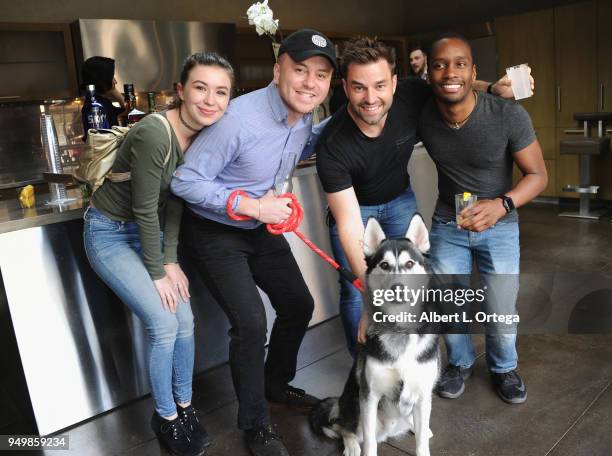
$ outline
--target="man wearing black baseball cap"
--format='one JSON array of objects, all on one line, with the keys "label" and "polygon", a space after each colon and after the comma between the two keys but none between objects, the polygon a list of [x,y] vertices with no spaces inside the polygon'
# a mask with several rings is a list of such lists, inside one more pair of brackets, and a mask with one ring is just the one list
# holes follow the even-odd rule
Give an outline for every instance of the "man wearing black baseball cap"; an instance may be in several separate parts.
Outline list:
[{"label": "man wearing black baseball cap", "polygon": [[333,67],[336,68],[337,64],[335,49],[332,42],[326,36],[321,33],[311,29],[300,29],[287,37],[282,43],[279,52],[279,56],[287,52],[295,62],[300,62],[310,57],[320,55],[327,58],[331,62]]},{"label": "man wearing black baseball cap", "polygon": [[[288,384],[295,377],[298,351],[312,315],[314,303],[285,237],[268,234],[265,224],[282,222],[290,216],[289,199],[277,197],[312,137],[312,110],[327,97],[336,60],[334,47],[330,40],[316,30],[302,29],[289,36],[282,42],[271,85],[234,99],[224,116],[213,126],[201,131],[185,156],[185,163],[176,170],[171,191],[188,202],[182,226],[182,241],[197,263],[201,277],[230,321],[230,368],[239,403],[238,426],[245,431],[247,445],[254,456],[288,456],[288,450],[271,428],[268,401],[301,408],[311,408],[319,400]],[[265,310],[257,286],[267,294],[277,315],[270,335],[267,358],[264,363],[267,324]],[[243,222],[230,218],[225,210],[229,199],[232,213],[251,217]],[[239,188],[247,194],[230,200],[230,195]]]}]

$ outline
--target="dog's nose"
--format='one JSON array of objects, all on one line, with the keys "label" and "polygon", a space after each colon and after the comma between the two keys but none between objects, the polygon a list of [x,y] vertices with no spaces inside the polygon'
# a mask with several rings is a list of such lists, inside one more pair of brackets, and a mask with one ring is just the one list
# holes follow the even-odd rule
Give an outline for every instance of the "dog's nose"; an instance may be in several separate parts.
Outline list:
[{"label": "dog's nose", "polygon": [[390,289],[397,292],[397,291],[401,291],[404,287],[405,285],[402,283],[397,282],[399,283],[395,283],[390,286]]}]

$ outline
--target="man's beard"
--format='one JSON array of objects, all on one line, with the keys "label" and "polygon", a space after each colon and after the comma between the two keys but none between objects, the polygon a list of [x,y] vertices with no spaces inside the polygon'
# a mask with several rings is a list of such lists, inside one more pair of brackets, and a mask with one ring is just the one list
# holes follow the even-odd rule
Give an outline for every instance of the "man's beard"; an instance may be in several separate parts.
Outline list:
[{"label": "man's beard", "polygon": [[[381,114],[375,118],[363,116],[360,110],[355,108],[352,104],[349,103],[349,110],[362,121],[367,124],[372,126],[377,125],[381,122],[381,120],[385,118],[391,106],[384,105]],[[360,106],[362,105],[357,105]]]}]

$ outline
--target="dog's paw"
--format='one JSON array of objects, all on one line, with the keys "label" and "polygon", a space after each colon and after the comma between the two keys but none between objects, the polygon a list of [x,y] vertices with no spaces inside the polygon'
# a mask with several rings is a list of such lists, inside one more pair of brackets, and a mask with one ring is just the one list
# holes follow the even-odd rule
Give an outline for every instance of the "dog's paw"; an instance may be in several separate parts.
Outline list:
[{"label": "dog's paw", "polygon": [[416,456],[430,456],[430,450],[428,445],[416,449]]},{"label": "dog's paw", "polygon": [[373,447],[369,449],[365,447],[364,446],[363,452],[363,456],[377,456],[377,447],[375,444]]},{"label": "dog's paw", "polygon": [[343,456],[361,456],[361,448],[358,439],[353,437],[353,438],[343,438],[344,447]]}]

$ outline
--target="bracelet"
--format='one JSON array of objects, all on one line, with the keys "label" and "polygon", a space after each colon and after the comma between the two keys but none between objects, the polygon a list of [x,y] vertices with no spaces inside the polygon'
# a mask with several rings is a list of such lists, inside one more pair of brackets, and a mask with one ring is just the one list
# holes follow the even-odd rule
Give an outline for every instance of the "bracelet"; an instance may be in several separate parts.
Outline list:
[{"label": "bracelet", "polygon": [[490,83],[487,88],[486,92],[490,94],[494,93],[492,92],[492,88],[494,84],[492,83]]}]

